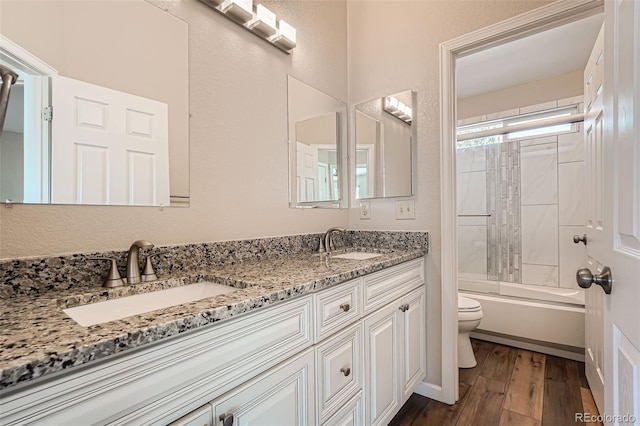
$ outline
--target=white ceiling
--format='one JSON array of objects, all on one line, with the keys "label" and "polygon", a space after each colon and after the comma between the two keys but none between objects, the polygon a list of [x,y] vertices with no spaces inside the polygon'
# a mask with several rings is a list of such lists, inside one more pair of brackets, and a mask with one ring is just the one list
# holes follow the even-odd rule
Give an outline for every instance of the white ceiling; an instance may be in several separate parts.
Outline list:
[{"label": "white ceiling", "polygon": [[458,59],[456,63],[458,99],[460,99],[558,75],[584,68],[604,18],[600,14],[564,25]]}]

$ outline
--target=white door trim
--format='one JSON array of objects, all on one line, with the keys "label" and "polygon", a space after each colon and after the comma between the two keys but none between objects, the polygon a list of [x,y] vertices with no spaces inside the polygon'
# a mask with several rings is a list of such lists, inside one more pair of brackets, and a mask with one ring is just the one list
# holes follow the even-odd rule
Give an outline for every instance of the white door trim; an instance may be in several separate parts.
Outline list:
[{"label": "white door trim", "polygon": [[56,75],[58,74],[57,70],[53,68],[20,46],[4,36],[0,33],[0,58],[10,63],[14,66],[19,66],[24,69],[29,71],[34,74],[41,75]]},{"label": "white door trim", "polygon": [[602,12],[604,5],[603,0],[576,0],[574,1],[558,1],[542,7],[440,44],[440,66],[441,148],[441,221],[442,321],[442,401],[451,405],[458,400],[457,337],[458,329],[457,306],[457,216],[455,147],[457,114],[456,103],[455,59],[507,42],[515,40]]},{"label": "white door trim", "polygon": [[57,70],[9,39],[0,34],[0,59],[10,65],[22,78],[25,82],[25,131],[24,135],[25,153],[24,174],[29,180],[29,184],[25,184],[23,203],[50,203],[49,172],[49,158],[50,133],[49,124],[43,117],[43,107],[49,106],[50,76],[57,75]]}]

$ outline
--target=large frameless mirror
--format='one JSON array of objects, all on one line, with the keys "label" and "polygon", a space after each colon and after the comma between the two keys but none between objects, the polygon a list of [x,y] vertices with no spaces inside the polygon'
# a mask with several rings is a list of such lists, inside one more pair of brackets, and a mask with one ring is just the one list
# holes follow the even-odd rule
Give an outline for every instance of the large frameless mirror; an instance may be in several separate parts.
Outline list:
[{"label": "large frameless mirror", "polygon": [[413,92],[408,90],[355,105],[355,199],[400,197],[413,195],[413,173],[412,142],[414,133],[413,118],[414,114]]},{"label": "large frameless mirror", "polygon": [[346,198],[343,194],[345,185],[344,170],[346,150],[344,146],[346,139],[346,104],[318,90],[291,76],[288,76],[288,121],[290,196],[290,206],[298,208],[308,207],[343,208]]},{"label": "large frameless mirror", "polygon": [[145,0],[119,1],[23,0],[19,1],[0,1],[0,63],[14,70],[20,77],[12,87],[0,144],[0,198],[2,202],[31,203],[156,206],[189,205],[189,137],[188,24]]}]

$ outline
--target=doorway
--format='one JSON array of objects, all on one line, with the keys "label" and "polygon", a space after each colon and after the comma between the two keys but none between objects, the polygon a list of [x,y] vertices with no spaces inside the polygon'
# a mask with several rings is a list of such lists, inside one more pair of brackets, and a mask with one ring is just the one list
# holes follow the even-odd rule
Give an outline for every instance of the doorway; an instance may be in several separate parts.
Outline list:
[{"label": "doorway", "polygon": [[448,403],[454,403],[458,398],[457,346],[456,341],[457,330],[458,250],[458,231],[457,226],[458,202],[456,194],[456,153],[455,146],[457,122],[456,63],[461,58],[513,41],[601,13],[603,9],[602,3],[597,1],[582,1],[569,4],[554,3],[495,25],[441,44],[441,141],[442,241],[442,283],[450,283],[448,288],[443,288],[443,399]]}]

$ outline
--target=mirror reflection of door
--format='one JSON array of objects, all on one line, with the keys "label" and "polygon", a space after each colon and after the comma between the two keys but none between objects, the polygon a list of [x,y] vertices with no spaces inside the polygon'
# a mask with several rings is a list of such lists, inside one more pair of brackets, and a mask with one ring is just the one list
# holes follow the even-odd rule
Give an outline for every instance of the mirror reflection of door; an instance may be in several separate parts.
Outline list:
[{"label": "mirror reflection of door", "polygon": [[296,177],[298,202],[313,202],[339,200],[338,181],[338,155],[336,150],[338,133],[338,117],[336,111],[328,114],[317,116],[300,121],[295,124],[295,132],[297,152],[296,161]]},{"label": "mirror reflection of door", "polygon": [[318,153],[316,148],[301,142],[297,142],[297,177],[298,199],[301,202],[314,201],[318,192],[318,181],[317,177]]},{"label": "mirror reflection of door", "polygon": [[382,139],[384,135],[383,124],[379,121],[357,110],[356,113],[356,198],[370,198],[375,197],[376,189],[382,182],[382,174],[379,170],[381,165],[376,164],[376,160],[381,158]]},{"label": "mirror reflection of door", "polygon": [[409,90],[362,103],[356,105],[355,128],[356,172],[356,199],[409,196],[413,194],[412,179],[412,133],[413,93]]},{"label": "mirror reflection of door", "polygon": [[51,166],[51,201],[56,204],[106,204],[129,205],[169,205],[168,104],[61,76],[54,76],[52,80],[52,103],[56,116],[52,123]]},{"label": "mirror reflection of door", "polygon": [[319,190],[318,195],[319,201],[327,201],[339,199],[338,187],[337,160],[337,151],[334,144],[333,146],[328,145],[325,147],[318,145],[318,185]]},{"label": "mirror reflection of door", "polygon": [[293,208],[343,208],[347,206],[348,199],[342,197],[346,183],[341,177],[346,169],[346,105],[341,101],[289,75],[287,79],[289,162],[289,205]]}]

